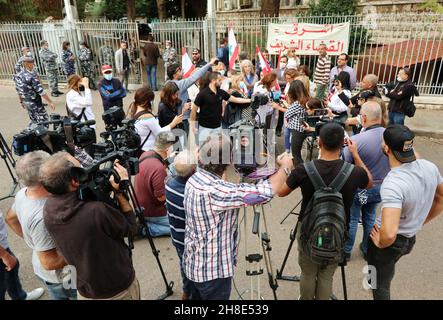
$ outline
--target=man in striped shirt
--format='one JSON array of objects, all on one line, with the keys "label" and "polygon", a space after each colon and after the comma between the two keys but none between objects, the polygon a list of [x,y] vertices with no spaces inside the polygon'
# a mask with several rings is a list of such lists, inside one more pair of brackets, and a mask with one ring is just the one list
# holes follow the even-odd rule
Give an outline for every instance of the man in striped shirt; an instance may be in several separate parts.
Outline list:
[{"label": "man in striped shirt", "polygon": [[314,74],[313,79],[314,77],[314,82],[317,86],[316,98],[317,98],[323,101],[326,96],[329,82],[329,78],[331,66],[331,61],[327,54],[327,49],[326,44],[322,43],[319,48],[319,56]]},{"label": "man in striped shirt", "polygon": [[215,300],[225,300],[229,299],[234,268],[237,262],[238,240],[238,218],[239,208],[249,205],[257,204],[269,201],[278,189],[283,185],[292,166],[292,158],[285,153],[277,159],[280,169],[268,179],[255,184],[236,184],[225,181],[224,177],[231,158],[231,146],[229,138],[220,134],[210,136],[202,145],[199,151],[199,169],[188,181],[185,188],[185,198],[184,205],[186,216],[185,241],[185,248],[183,256],[183,265],[186,277],[192,281],[195,289],[192,299]]},{"label": "man in striped shirt", "polygon": [[182,266],[182,259],[184,248],[185,226],[184,196],[185,186],[187,181],[194,173],[196,169],[196,161],[194,155],[188,150],[186,150],[181,152],[175,157],[174,162],[176,177],[170,177],[166,184],[166,207],[168,214],[172,242],[176,249],[179,259],[183,285],[183,292],[182,299],[185,300],[192,298],[193,289],[191,281],[187,279]]}]

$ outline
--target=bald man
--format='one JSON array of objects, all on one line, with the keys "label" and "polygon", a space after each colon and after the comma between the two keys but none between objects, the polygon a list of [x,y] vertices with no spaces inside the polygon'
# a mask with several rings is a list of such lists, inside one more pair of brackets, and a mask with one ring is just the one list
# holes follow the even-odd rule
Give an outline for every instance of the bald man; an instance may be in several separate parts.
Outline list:
[{"label": "bald man", "polygon": [[[384,179],[390,170],[388,158],[383,154],[382,149],[383,133],[386,129],[381,126],[382,120],[382,114],[381,107],[376,101],[368,101],[362,105],[360,113],[363,130],[359,134],[352,136],[351,140],[357,143],[359,155],[373,176],[373,182],[374,186],[366,191],[364,190],[358,190],[355,196],[353,204],[350,210],[350,224],[349,237],[345,249],[345,253],[348,260],[350,259],[351,253],[355,240],[358,223],[361,212],[363,223],[363,239],[360,246],[364,258],[366,259],[368,241],[370,232],[375,222],[377,205],[381,202],[380,191],[380,187]],[[353,164],[353,158],[347,147],[344,151],[344,160]]]}]

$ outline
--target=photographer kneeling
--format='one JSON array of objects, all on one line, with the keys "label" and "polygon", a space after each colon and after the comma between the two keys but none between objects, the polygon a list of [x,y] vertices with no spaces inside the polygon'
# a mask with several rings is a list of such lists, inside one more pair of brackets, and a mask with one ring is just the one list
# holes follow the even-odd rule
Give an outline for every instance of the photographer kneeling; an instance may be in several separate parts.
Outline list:
[{"label": "photographer kneeling", "polygon": [[[66,152],[60,152],[51,156],[42,166],[40,170],[41,183],[53,196],[48,198],[44,207],[44,220],[46,227],[68,264],[76,267],[78,299],[84,300],[95,299],[126,300],[135,300],[140,299],[140,293],[139,286],[132,263],[131,251],[123,239],[134,232],[136,228],[135,217],[131,206],[112,176],[110,181],[120,208],[117,209],[103,202],[95,201],[79,201],[77,192],[80,185],[75,173],[80,163]],[[113,167],[122,180],[128,180],[127,170],[116,162]]]}]

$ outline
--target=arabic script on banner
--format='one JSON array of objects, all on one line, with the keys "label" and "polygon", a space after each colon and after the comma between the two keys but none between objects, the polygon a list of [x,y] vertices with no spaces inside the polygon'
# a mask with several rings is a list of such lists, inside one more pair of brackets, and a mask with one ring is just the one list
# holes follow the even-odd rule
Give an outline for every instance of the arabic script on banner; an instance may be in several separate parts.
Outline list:
[{"label": "arabic script on banner", "polygon": [[348,22],[339,24],[309,24],[303,23],[281,24],[270,23],[268,26],[268,31],[267,48],[271,54],[277,54],[281,51],[284,52],[290,49],[295,49],[297,55],[318,55],[319,44],[325,43],[329,55],[338,55],[343,52],[348,53],[350,25]]}]

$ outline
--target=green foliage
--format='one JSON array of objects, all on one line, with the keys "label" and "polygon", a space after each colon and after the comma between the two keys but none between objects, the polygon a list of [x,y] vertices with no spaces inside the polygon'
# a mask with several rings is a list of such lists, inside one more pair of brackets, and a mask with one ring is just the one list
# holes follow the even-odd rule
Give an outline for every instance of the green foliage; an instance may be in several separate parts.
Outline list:
[{"label": "green foliage", "polygon": [[440,4],[439,4],[437,0],[427,0],[426,2],[422,4],[419,8],[421,9],[430,11],[436,13],[443,13],[443,6]]},{"label": "green foliage", "polygon": [[136,0],[135,3],[135,10],[136,16],[141,16],[150,19],[158,17],[158,13],[157,9],[156,2],[155,0]]}]

